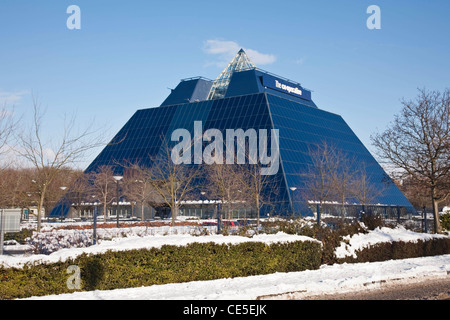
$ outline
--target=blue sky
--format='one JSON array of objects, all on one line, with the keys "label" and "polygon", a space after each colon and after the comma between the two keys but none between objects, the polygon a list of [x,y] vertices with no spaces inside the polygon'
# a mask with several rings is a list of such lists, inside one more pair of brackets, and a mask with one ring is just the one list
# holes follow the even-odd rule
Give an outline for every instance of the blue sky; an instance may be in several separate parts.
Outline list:
[{"label": "blue sky", "polygon": [[[341,115],[369,149],[373,151],[369,137],[377,130],[382,130],[401,108],[400,98],[415,98],[418,87],[441,91],[450,86],[450,0],[409,0],[383,1],[379,0],[265,1],[152,1],[60,0],[56,1],[2,0],[0,4],[0,104],[14,105],[16,114],[24,115],[24,122],[32,109],[31,94],[37,95],[47,110],[46,119],[48,136],[57,135],[63,114],[75,114],[80,125],[96,120],[110,138],[121,128],[137,109],[158,106],[178,83],[180,79],[199,75],[214,79],[241,46],[252,53],[255,64],[263,69],[299,82],[313,91],[313,99],[320,108]],[[66,25],[68,5],[79,5],[81,12],[81,30],[69,30]],[[381,30],[369,30],[365,24],[370,15],[366,13],[368,5],[378,5],[381,10]]]}]

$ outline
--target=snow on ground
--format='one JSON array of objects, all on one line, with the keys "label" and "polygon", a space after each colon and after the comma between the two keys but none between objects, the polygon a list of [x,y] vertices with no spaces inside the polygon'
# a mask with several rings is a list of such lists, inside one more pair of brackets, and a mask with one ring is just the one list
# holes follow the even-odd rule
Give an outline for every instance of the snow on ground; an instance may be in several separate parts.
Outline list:
[{"label": "snow on ground", "polygon": [[317,270],[309,270],[300,272],[280,273],[238,278],[159,285],[154,286],[103,291],[99,290],[41,297],[33,297],[28,299],[65,300],[185,300],[252,300],[259,297],[272,298],[294,298],[299,299],[306,296],[324,294],[341,293],[377,287],[385,282],[396,281],[396,283],[420,281],[443,278],[450,272],[450,255],[438,256],[370,263],[348,264],[337,264],[330,266],[323,266]]}]

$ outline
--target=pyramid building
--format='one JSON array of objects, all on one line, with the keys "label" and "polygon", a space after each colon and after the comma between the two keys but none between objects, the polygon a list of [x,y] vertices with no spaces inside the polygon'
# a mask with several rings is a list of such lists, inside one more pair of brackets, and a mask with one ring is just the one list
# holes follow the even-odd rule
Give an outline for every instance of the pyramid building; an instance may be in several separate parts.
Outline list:
[{"label": "pyramid building", "polygon": [[[341,116],[318,108],[312,99],[311,91],[305,88],[299,83],[256,68],[242,48],[214,81],[201,77],[183,79],[159,107],[143,109],[137,111],[88,167],[85,172],[91,172],[103,165],[113,166],[120,175],[122,164],[135,163],[146,166],[152,166],[150,159],[162,151],[162,137],[171,142],[171,135],[176,129],[184,128],[194,136],[199,124],[202,133],[213,128],[224,133],[230,129],[254,130],[258,132],[268,132],[267,149],[272,151],[274,146],[279,154],[276,162],[272,160],[269,178],[276,187],[277,191],[270,204],[261,210],[260,215],[265,216],[269,212],[282,214],[293,213],[305,215],[315,210],[314,204],[319,201],[312,196],[308,199],[304,197],[313,182],[307,172],[315,162],[310,152],[314,146],[326,145],[331,146],[352,159],[348,164],[355,173],[364,163],[364,169],[370,189],[379,191],[371,201],[363,204],[377,206],[381,208],[396,208],[397,212],[410,212],[414,210],[409,202],[346,123]],[[62,211],[67,213],[68,209],[62,203],[50,213],[58,217]],[[348,199],[346,205],[362,205],[357,199]],[[278,139],[273,139],[275,131]]]}]

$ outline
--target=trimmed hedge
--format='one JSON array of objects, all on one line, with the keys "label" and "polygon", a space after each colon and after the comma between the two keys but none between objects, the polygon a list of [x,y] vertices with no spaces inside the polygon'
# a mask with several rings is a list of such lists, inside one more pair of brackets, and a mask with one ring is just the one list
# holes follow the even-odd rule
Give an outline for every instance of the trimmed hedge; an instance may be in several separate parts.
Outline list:
[{"label": "trimmed hedge", "polygon": [[450,231],[450,213],[448,213],[440,215],[440,219],[441,225],[444,230]]},{"label": "trimmed hedge", "polygon": [[383,243],[379,243],[363,249],[356,251],[356,258],[351,256],[340,259],[336,262],[341,263],[347,262],[348,263],[368,262],[385,261],[395,259],[403,259],[439,255],[450,254],[450,238],[437,238],[425,241],[419,240],[416,242],[408,242],[400,241]]},{"label": "trimmed hedge", "polygon": [[241,277],[278,272],[288,272],[319,268],[321,263],[321,243],[309,241],[303,242],[297,242],[267,244],[259,242],[249,242],[233,245],[210,243],[193,243],[186,246],[173,246],[165,245],[160,248],[144,249],[117,252],[109,251],[105,253],[94,255],[83,254],[75,259],[51,264],[28,265],[21,268],[8,268],[0,267],[0,299],[10,299],[53,294],[69,293],[76,291],[68,289],[66,283],[70,275],[66,271],[71,264],[79,267],[81,272],[81,290],[105,290],[181,282],[218,279],[223,278]]}]

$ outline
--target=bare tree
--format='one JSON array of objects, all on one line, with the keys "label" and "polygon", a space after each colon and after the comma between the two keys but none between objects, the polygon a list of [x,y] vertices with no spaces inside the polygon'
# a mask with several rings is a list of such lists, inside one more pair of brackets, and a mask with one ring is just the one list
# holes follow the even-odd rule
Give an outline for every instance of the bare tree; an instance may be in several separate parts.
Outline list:
[{"label": "bare tree", "polygon": [[161,198],[152,184],[152,171],[148,168],[145,167],[138,164],[131,164],[126,166],[124,172],[124,180],[123,184],[125,196],[132,202],[136,202],[140,204],[140,208],[141,210],[140,214],[142,222],[144,219],[144,211],[146,203],[150,203],[154,204],[157,202],[161,203]]},{"label": "bare tree", "polygon": [[432,207],[431,199],[429,195],[429,191],[420,184],[407,177],[400,180],[394,180],[399,188],[409,200],[414,207],[419,208],[427,207],[430,208]]},{"label": "bare tree", "polygon": [[[245,201],[249,201],[256,213],[257,225],[260,226],[260,212],[264,205],[271,204],[274,196],[278,194],[278,184],[276,184],[274,177],[274,173],[268,173],[266,164],[262,164],[262,158],[268,150],[272,152],[277,152],[271,154],[272,157],[279,156],[278,141],[271,140],[271,148],[269,149],[267,139],[264,144],[263,141],[259,140],[259,159],[258,156],[258,150],[256,146],[256,140],[248,139],[236,139],[236,146],[242,153],[244,160],[239,160],[239,151],[234,162],[236,177],[239,181],[239,185],[243,188],[242,193],[244,197]],[[261,135],[258,139],[265,139]],[[272,161],[278,161],[278,159],[272,159]],[[275,132],[270,133],[275,136]]]},{"label": "bare tree", "polygon": [[302,196],[307,201],[311,201],[318,202],[319,207],[318,211],[322,209],[325,203],[333,198],[333,180],[332,167],[331,163],[333,162],[332,157],[335,152],[334,148],[329,146],[325,141],[322,145],[312,146],[309,151],[309,156],[311,161],[305,173],[300,173],[301,176],[306,178],[308,182],[306,191]]},{"label": "bare tree", "polygon": [[330,171],[332,175],[333,187],[335,193],[335,197],[341,205],[341,216],[343,219],[346,215],[346,207],[347,201],[351,199],[355,192],[352,189],[352,184],[354,184],[355,178],[357,171],[355,171],[355,158],[338,150],[333,154],[331,163],[330,164],[331,168]]},{"label": "bare tree", "polygon": [[206,173],[206,188],[211,198],[216,198],[221,201],[227,219],[231,219],[232,210],[240,206],[248,201],[247,193],[248,185],[244,182],[248,181],[244,167],[236,164],[226,164],[224,160],[222,164],[215,163],[208,165],[204,165],[203,167]]},{"label": "bare tree", "polygon": [[71,203],[71,205],[77,212],[77,216],[80,217],[81,215],[81,210],[85,207],[87,203],[91,203],[95,201],[95,196],[93,193],[93,186],[89,180],[91,175],[81,172],[77,172],[75,178],[73,182],[70,186],[70,188],[66,196]]},{"label": "bare tree", "polygon": [[337,201],[341,206],[341,213],[343,218],[345,215],[345,206],[348,201],[355,201],[364,206],[373,202],[376,198],[384,192],[386,188],[382,183],[375,184],[372,178],[367,172],[367,168],[365,162],[357,162],[354,157],[339,150],[333,145],[324,142],[319,145],[311,146],[309,154],[311,161],[306,172],[300,175],[307,178],[308,186],[303,197],[308,201],[313,201],[318,203],[321,209],[327,201]]},{"label": "bare tree", "polygon": [[17,129],[18,120],[13,117],[14,113],[14,109],[9,110],[6,103],[0,108],[0,156],[8,152],[7,147],[10,139],[13,135]]},{"label": "bare tree", "polygon": [[252,201],[254,206],[254,210],[256,211],[257,225],[258,227],[260,224],[260,211],[265,202],[265,198],[263,192],[265,191],[265,187],[268,185],[269,175],[261,175],[260,165],[258,164],[247,165],[247,171],[245,175],[243,175],[243,182],[247,181],[247,186],[246,191]]},{"label": "bare tree", "polygon": [[111,166],[103,165],[105,166],[99,166],[95,172],[91,172],[89,180],[91,181],[93,195],[102,203],[103,207],[104,222],[106,222],[108,215],[107,207],[115,198],[116,182],[114,178],[114,172]]},{"label": "bare tree", "polygon": [[309,181],[308,185],[307,196],[318,202],[321,207],[325,201],[335,201],[341,204],[341,215],[344,219],[346,212],[346,205],[349,199],[353,197],[354,193],[355,179],[357,172],[355,169],[356,166],[354,158],[350,155],[339,150],[336,146],[324,142],[320,145],[314,146],[310,152],[311,163],[306,175]]},{"label": "bare tree", "polygon": [[54,144],[49,139],[44,139],[43,124],[44,114],[41,109],[39,101],[33,97],[33,120],[29,131],[25,131],[17,133],[17,144],[14,150],[28,161],[32,167],[36,169],[36,184],[39,196],[38,203],[38,219],[37,230],[39,231],[41,227],[41,213],[47,194],[48,189],[53,180],[57,177],[61,169],[66,166],[75,165],[78,161],[83,160],[87,152],[98,146],[103,144],[102,140],[96,131],[92,131],[92,125],[81,131],[75,133],[75,121],[73,118],[64,122],[62,132],[59,140]]},{"label": "bare tree", "polygon": [[171,209],[172,215],[172,225],[175,225],[175,221],[178,215],[179,209],[183,201],[189,198],[190,195],[197,186],[194,183],[195,178],[199,177],[200,167],[195,165],[179,164],[175,163],[172,158],[172,149],[163,137],[160,153],[156,156],[152,158],[152,165],[148,172],[150,176],[149,182],[163,202]]},{"label": "bare tree", "polygon": [[402,100],[403,108],[384,132],[375,134],[371,137],[374,145],[377,147],[379,156],[402,170],[402,178],[407,177],[428,191],[432,205],[435,223],[434,230],[435,234],[441,232],[439,217],[439,204],[444,202],[450,195],[449,181],[450,167],[450,88],[443,92],[421,89],[415,100]]},{"label": "bare tree", "polygon": [[279,191],[276,181],[272,175],[265,175],[261,174],[261,170],[264,166],[259,162],[250,162],[247,164],[233,164],[241,168],[238,170],[239,174],[235,176],[240,180],[240,184],[243,188],[242,192],[245,197],[245,201],[249,201],[256,213],[257,225],[260,226],[260,212],[264,205],[272,203],[273,197],[277,195]]},{"label": "bare tree", "polygon": [[380,184],[375,184],[371,176],[367,172],[367,165],[363,162],[356,165],[357,169],[355,173],[351,182],[351,192],[353,196],[360,204],[364,206],[369,204],[373,204],[377,197],[384,193],[387,188],[387,181],[380,181]]},{"label": "bare tree", "polygon": [[32,190],[31,189],[32,169],[23,169],[11,167],[6,168],[0,168],[0,206],[13,208],[26,206],[29,204]]}]

